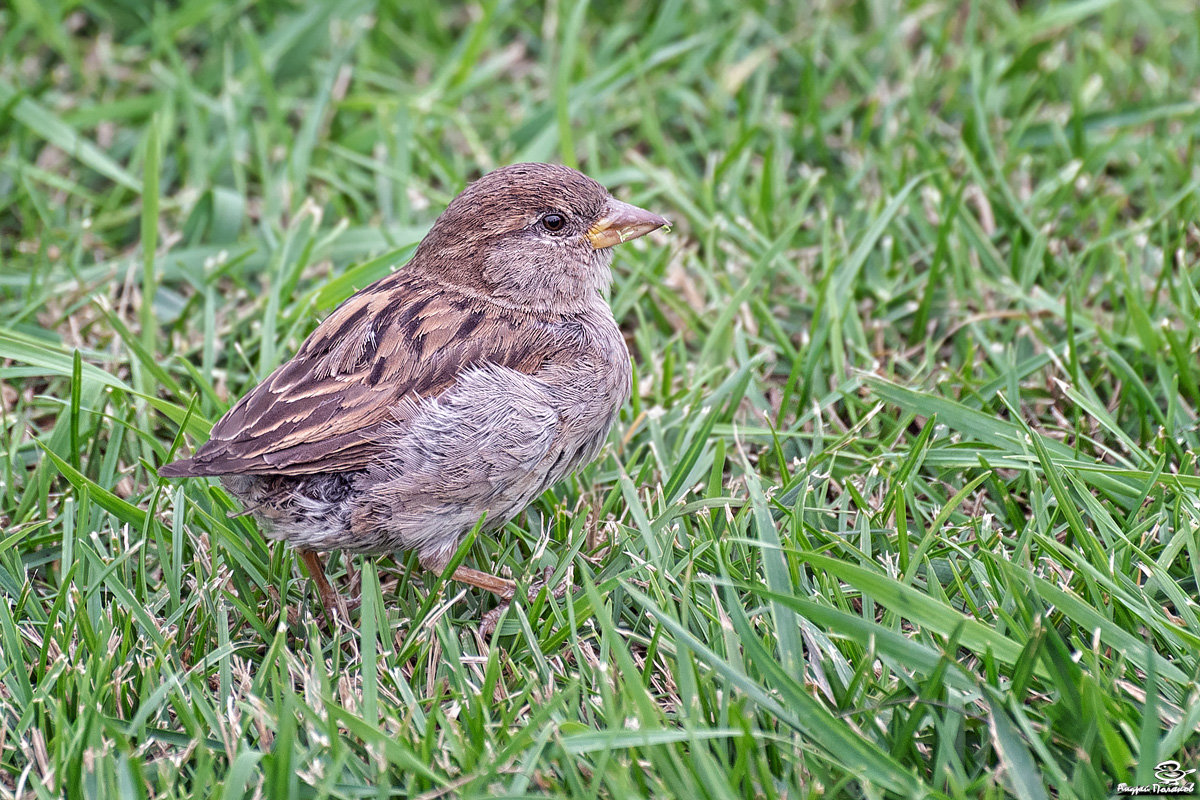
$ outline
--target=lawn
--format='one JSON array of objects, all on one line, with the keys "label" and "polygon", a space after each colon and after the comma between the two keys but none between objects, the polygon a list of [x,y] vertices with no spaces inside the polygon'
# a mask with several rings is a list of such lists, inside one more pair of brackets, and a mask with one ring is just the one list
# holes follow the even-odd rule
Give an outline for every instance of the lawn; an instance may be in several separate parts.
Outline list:
[{"label": "lawn", "polygon": [[[445,3],[15,0],[0,11],[0,798],[116,797],[1091,798],[1154,782],[1161,761],[1200,769],[1200,320],[1200,16],[1191,0],[958,1],[761,2]],[[266,539],[214,481],[159,479],[155,468],[203,443],[210,423],[285,358],[340,300],[403,263],[444,205],[481,171],[528,159],[576,165],[624,199],[672,218],[672,228],[618,248],[611,302],[634,361],[634,391],[598,461],[550,490],[501,532],[468,540],[463,562],[529,582],[547,567],[571,592],[512,605],[491,640],[477,626],[496,599],[420,571],[411,556],[330,558],[330,577],[346,591],[360,575],[363,603],[349,624],[329,630],[295,551]]]}]

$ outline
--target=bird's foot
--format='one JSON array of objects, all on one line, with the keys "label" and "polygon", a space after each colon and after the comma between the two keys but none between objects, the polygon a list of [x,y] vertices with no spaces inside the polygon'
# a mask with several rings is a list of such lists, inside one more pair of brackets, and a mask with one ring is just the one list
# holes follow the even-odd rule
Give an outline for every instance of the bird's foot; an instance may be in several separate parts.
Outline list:
[{"label": "bird's foot", "polygon": [[[544,589],[547,590],[548,595],[556,599],[562,598],[568,590],[568,583],[564,581],[551,590],[548,585],[553,572],[550,567],[546,567],[539,578],[532,582],[527,593],[527,598],[530,603],[534,602]],[[490,610],[481,617],[479,632],[483,638],[489,639],[495,631],[501,616],[511,603],[511,597],[501,599],[497,606]]]},{"label": "bird's foot", "polygon": [[502,599],[495,607],[487,612],[481,617],[479,629],[480,635],[486,640],[490,639],[495,632],[500,618],[504,611],[509,607],[511,599]]},{"label": "bird's foot", "polygon": [[537,598],[543,589],[547,590],[548,595],[556,599],[561,599],[566,593],[569,587],[567,582],[564,581],[552,589],[549,586],[549,582],[552,576],[553,572],[552,568],[546,567],[542,572],[541,577],[533,581],[530,586],[528,593],[528,599],[531,603]]},{"label": "bird's foot", "polygon": [[353,630],[350,612],[359,608],[361,604],[361,597],[346,597],[336,592],[328,594],[321,593],[322,612],[327,624],[328,629],[332,632],[340,628],[344,628],[349,631]]}]

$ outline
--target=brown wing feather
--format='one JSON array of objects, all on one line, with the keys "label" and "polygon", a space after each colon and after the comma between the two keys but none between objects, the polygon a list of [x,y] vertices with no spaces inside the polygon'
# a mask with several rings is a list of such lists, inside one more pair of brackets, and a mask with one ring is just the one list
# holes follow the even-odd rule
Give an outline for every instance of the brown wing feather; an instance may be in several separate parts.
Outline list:
[{"label": "brown wing feather", "polygon": [[405,400],[440,395],[468,368],[490,362],[528,373],[536,372],[550,349],[547,328],[511,312],[406,270],[383,279],[348,299],[323,321],[295,355],[237,403],[212,429],[210,440],[193,457],[161,467],[160,476],[247,474],[301,474],[362,469],[377,455],[376,436],[382,424],[403,417]]}]

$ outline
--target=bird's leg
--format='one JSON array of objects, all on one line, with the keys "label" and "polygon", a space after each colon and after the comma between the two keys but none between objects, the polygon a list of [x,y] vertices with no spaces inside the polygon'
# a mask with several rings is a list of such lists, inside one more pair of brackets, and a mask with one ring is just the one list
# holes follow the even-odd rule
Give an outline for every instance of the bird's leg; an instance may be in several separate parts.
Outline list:
[{"label": "bird's leg", "polygon": [[321,601],[324,614],[332,629],[334,624],[333,610],[337,608],[344,620],[349,620],[349,609],[343,597],[331,586],[326,577],[320,557],[315,551],[299,548],[297,551],[305,565],[316,588]]},{"label": "bird's leg", "polygon": [[466,567],[459,566],[449,578],[494,593],[504,601],[510,600],[515,595],[516,585],[514,581],[492,575],[488,573]]}]

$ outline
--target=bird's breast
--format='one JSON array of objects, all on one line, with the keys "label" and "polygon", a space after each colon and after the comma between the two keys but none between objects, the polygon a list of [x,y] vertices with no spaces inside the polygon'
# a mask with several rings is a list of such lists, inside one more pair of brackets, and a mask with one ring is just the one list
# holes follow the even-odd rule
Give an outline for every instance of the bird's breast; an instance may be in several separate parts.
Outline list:
[{"label": "bird's breast", "polygon": [[[562,406],[561,411],[566,418],[604,419],[614,414],[628,398],[631,387],[631,368],[629,354],[620,331],[606,305],[602,311],[580,315],[555,323],[555,337],[560,343],[555,356],[545,369],[547,381],[556,387]],[[606,432],[612,420],[602,426]]]}]

